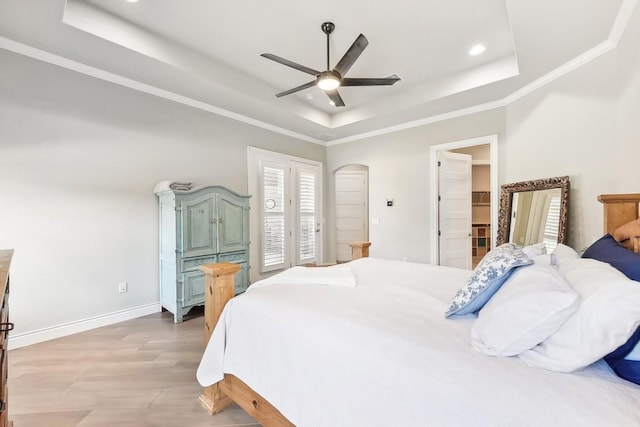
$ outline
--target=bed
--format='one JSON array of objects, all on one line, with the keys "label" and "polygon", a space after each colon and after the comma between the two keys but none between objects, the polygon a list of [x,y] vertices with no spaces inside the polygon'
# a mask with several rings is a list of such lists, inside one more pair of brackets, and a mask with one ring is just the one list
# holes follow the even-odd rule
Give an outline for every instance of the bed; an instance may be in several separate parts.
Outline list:
[{"label": "bed", "polygon": [[[544,357],[545,344],[572,322],[565,320],[545,342],[516,356],[487,356],[469,343],[483,313],[508,287],[516,273],[478,314],[471,313],[445,317],[464,284],[476,276],[473,271],[363,257],[347,264],[313,269],[314,280],[294,275],[261,283],[232,300],[234,265],[223,263],[201,267],[206,274],[205,339],[208,343],[198,370],[198,381],[206,388],[199,401],[213,414],[234,401],[265,426],[311,426],[538,425],[640,425],[640,386],[616,375],[603,359],[569,373],[532,366]],[[640,195],[607,195],[598,197],[605,207],[605,233],[610,233],[630,221],[637,220]],[[632,308],[640,305],[640,294],[631,288],[633,298],[622,298]],[[587,262],[600,266],[601,261],[580,259],[562,261],[561,267]],[[639,323],[627,326],[624,334],[640,325],[640,312],[634,312]],[[637,248],[638,238],[634,235],[626,245]],[[555,263],[556,255],[539,255]],[[575,268],[571,274],[581,276],[582,268]],[[574,310],[585,304],[572,303]],[[534,271],[528,266],[517,271]]]}]

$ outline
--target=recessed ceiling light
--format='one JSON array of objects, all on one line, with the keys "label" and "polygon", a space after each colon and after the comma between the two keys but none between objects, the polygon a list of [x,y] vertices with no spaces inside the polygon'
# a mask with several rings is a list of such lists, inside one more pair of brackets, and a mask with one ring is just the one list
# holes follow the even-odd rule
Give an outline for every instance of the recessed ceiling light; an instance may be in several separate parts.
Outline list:
[{"label": "recessed ceiling light", "polygon": [[124,0],[130,3],[136,3],[139,1],[137,0]]},{"label": "recessed ceiling light", "polygon": [[482,54],[486,49],[487,48],[483,45],[478,44],[478,45],[473,46],[469,51],[469,55],[474,56]]}]

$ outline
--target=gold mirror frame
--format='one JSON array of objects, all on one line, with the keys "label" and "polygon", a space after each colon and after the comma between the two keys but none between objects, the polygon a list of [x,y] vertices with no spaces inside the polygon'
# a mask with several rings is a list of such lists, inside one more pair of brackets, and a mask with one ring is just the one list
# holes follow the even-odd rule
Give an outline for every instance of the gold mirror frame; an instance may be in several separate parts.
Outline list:
[{"label": "gold mirror frame", "polygon": [[569,176],[542,179],[501,185],[500,205],[498,215],[498,228],[496,242],[496,247],[509,241],[510,223],[513,197],[513,193],[530,191],[560,188],[561,192],[561,199],[560,214],[558,236],[558,243],[565,243],[567,234],[568,203],[569,199]]}]

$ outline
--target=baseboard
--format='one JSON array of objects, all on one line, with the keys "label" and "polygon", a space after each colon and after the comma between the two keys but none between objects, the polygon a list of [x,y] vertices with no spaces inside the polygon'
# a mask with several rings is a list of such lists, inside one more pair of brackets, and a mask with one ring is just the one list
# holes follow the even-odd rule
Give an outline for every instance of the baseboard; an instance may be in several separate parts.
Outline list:
[{"label": "baseboard", "polygon": [[162,307],[159,302],[119,311],[55,326],[29,332],[14,335],[10,333],[8,344],[8,349],[10,350],[54,339],[117,323],[155,313],[160,312]]}]

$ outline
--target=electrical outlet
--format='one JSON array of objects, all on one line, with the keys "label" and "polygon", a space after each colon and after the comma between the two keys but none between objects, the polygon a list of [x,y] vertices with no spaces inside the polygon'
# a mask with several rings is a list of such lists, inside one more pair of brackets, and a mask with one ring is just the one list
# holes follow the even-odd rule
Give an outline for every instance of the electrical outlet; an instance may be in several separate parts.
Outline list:
[{"label": "electrical outlet", "polygon": [[126,282],[121,282],[120,284],[119,282],[118,289],[119,293],[124,293],[128,292],[128,283]]}]

